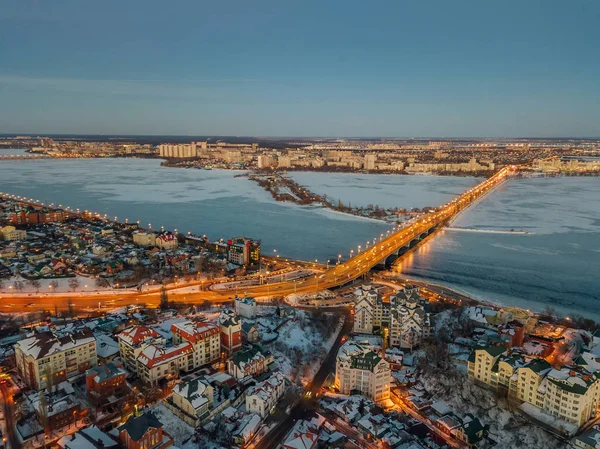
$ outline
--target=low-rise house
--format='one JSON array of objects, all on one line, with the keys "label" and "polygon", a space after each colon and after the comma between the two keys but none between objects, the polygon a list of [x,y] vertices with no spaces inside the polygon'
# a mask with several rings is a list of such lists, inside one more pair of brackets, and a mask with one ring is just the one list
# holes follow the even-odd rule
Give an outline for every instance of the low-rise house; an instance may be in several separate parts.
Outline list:
[{"label": "low-rise house", "polygon": [[260,426],[261,420],[260,416],[253,414],[248,414],[241,419],[236,430],[234,431],[233,436],[233,441],[238,445],[242,446],[252,439],[258,430]]},{"label": "low-rise house", "polygon": [[77,432],[63,437],[57,441],[57,446],[61,449],[118,449],[119,443],[109,435],[100,430],[99,428],[94,425],[89,427],[81,429]]},{"label": "low-rise house", "polygon": [[244,322],[242,325],[242,336],[243,340],[249,343],[257,343],[260,339],[260,335],[258,326],[254,323],[248,322]]},{"label": "low-rise house", "polygon": [[228,372],[235,378],[239,380],[251,376],[256,376],[266,371],[267,369],[267,363],[266,358],[260,351],[258,347],[254,346],[237,352],[228,360]]},{"label": "low-rise house", "polygon": [[123,449],[165,449],[173,445],[173,439],[163,430],[163,425],[152,412],[146,412],[137,416],[133,415],[122,425],[117,428],[119,435],[119,441]]},{"label": "low-rise house", "polygon": [[285,391],[285,377],[280,373],[274,374],[266,380],[255,385],[249,388],[246,393],[246,410],[252,413],[256,413],[263,419],[274,409],[278,401],[283,395]]},{"label": "low-rise house", "polygon": [[212,386],[205,377],[201,376],[191,380],[177,384],[172,390],[172,394],[166,403],[172,411],[182,420],[193,427],[197,427],[208,414],[213,406],[214,400],[214,390]]},{"label": "low-rise house", "polygon": [[108,363],[97,366],[87,371],[86,376],[86,390],[91,402],[97,406],[114,405],[122,400],[129,391],[126,381],[126,371],[112,363]]}]

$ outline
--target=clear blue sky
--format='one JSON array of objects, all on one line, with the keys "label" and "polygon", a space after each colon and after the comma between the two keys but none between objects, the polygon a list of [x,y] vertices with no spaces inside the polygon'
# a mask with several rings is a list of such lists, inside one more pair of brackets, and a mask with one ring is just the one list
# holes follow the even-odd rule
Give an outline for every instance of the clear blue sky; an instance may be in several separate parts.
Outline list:
[{"label": "clear blue sky", "polygon": [[596,0],[508,0],[498,1],[476,0],[363,1],[341,0],[299,1],[164,1],[0,0],[0,133],[54,133],[325,136],[600,136],[600,3]]}]

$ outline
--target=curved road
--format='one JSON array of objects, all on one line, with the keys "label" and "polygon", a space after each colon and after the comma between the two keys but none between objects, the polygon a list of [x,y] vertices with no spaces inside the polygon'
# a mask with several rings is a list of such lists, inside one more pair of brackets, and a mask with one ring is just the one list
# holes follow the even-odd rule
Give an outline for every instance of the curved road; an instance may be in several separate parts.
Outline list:
[{"label": "curved road", "polygon": [[[373,267],[436,226],[442,225],[482,196],[504,181],[509,174],[514,171],[514,167],[505,167],[492,176],[437,210],[423,216],[413,223],[394,232],[388,237],[382,240],[343,263],[300,281],[288,281],[245,287],[242,293],[257,297],[284,296],[295,293],[312,293],[325,289],[340,286],[350,282],[369,272]],[[104,294],[74,293],[71,298],[76,309],[102,307],[108,305],[114,307],[139,302],[154,307],[160,303],[160,292],[143,293],[129,292],[122,295],[114,294]],[[7,296],[2,300],[7,307],[0,309],[3,312],[17,312],[59,308],[64,310],[68,308],[69,296],[48,294],[44,296],[21,296],[15,295]],[[169,300],[186,303],[196,303],[207,300],[214,301],[223,301],[232,299],[235,295],[232,291],[203,290],[179,292],[175,289],[169,289]]]}]

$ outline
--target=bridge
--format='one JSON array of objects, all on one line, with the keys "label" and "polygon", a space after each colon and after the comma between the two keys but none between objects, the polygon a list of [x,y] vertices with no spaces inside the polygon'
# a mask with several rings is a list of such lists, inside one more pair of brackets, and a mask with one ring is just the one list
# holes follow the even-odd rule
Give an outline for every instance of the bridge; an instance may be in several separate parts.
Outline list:
[{"label": "bridge", "polygon": [[[295,293],[304,294],[346,285],[366,274],[378,265],[388,265],[398,258],[406,250],[413,247],[437,229],[445,224],[463,210],[504,181],[517,168],[512,166],[503,168],[493,175],[448,203],[410,222],[396,231],[355,255],[347,261],[327,269],[325,271],[300,280],[291,280],[244,287],[242,293],[257,297],[284,296]],[[111,293],[77,293],[61,296],[57,294],[33,295],[6,295],[2,300],[6,308],[0,311],[12,312],[44,309],[53,310],[55,306],[62,309],[68,308],[69,297],[73,299],[76,307],[84,307],[94,308],[102,303],[109,304],[113,307],[130,304],[141,303],[151,306],[159,305],[160,299],[160,291],[144,293],[135,292]],[[226,301],[233,298],[234,294],[231,290],[221,290],[199,289],[195,291],[178,292],[176,286],[169,286],[169,300],[187,303],[197,303],[203,301]]]}]

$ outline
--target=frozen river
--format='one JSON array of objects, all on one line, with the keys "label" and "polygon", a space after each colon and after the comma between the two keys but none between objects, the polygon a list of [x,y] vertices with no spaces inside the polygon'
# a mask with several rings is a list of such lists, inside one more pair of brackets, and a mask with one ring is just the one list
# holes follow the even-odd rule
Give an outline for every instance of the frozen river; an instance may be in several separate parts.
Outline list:
[{"label": "frozen river", "polygon": [[[158,228],[164,227],[208,235],[212,239],[244,235],[262,239],[265,254],[276,249],[281,255],[308,260],[334,258],[339,254],[347,256],[350,250],[388,229],[385,223],[336,213],[326,209],[274,202],[269,194],[247,179],[234,177],[238,172],[229,171],[162,168],[156,160],[124,159],[0,161],[0,190],[75,208],[92,210]],[[528,235],[445,231],[430,241],[406,260],[401,269],[407,276],[441,283],[481,298],[538,310],[550,305],[566,313],[580,313],[600,320],[600,178],[545,178],[511,180],[460,215],[453,226],[498,230],[522,229],[532,232]],[[409,208],[440,205],[478,182],[473,178],[313,173],[293,173],[292,177],[315,192],[356,205],[374,205]]]}]

